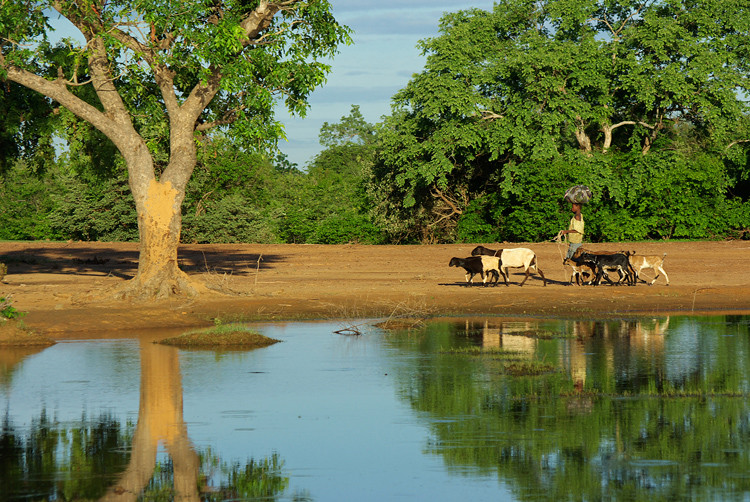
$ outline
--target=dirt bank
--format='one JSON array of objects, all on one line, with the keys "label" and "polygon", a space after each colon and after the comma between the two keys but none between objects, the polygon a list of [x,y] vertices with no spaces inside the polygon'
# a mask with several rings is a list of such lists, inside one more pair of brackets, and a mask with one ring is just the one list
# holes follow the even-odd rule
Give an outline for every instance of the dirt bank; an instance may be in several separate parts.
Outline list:
[{"label": "dirt bank", "polygon": [[520,272],[511,274],[511,287],[466,287],[462,269],[447,267],[451,256],[467,257],[474,245],[388,246],[335,245],[187,245],[180,248],[179,260],[184,271],[224,293],[213,292],[194,299],[177,299],[159,302],[133,303],[113,300],[106,292],[132,277],[137,269],[137,243],[90,243],[0,242],[0,261],[8,264],[8,273],[0,284],[0,296],[12,295],[16,309],[27,312],[24,321],[31,328],[60,339],[121,330],[208,325],[216,318],[224,320],[255,319],[347,318],[415,314],[549,315],[583,317],[618,315],[697,313],[750,313],[750,241],[679,243],[675,242],[598,244],[588,246],[594,249],[630,249],[642,254],[667,254],[665,265],[671,283],[667,288],[661,276],[655,285],[580,287],[567,285],[569,272],[562,267],[563,247],[553,243],[504,245],[504,247],[528,246],[538,254],[541,269],[550,281],[546,288],[536,276],[519,288]]}]

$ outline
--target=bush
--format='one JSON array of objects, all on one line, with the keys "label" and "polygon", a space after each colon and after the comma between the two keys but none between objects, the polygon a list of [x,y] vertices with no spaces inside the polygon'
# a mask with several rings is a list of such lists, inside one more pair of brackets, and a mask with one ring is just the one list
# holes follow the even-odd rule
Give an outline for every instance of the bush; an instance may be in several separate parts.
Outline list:
[{"label": "bush", "polygon": [[497,194],[487,196],[483,196],[471,201],[457,222],[456,234],[457,241],[473,243],[482,242],[494,242],[499,241],[501,237],[501,233],[498,225],[490,223],[497,220],[494,216],[493,208],[498,207]]},{"label": "bush", "polygon": [[105,180],[93,179],[86,180],[72,173],[61,173],[60,184],[53,197],[54,207],[47,217],[52,234],[64,239],[74,239],[84,241],[134,241],[139,237],[135,204],[127,182],[126,172],[119,170],[117,177]]},{"label": "bush", "polygon": [[206,243],[239,243],[243,242],[266,243],[279,242],[277,232],[268,213],[256,207],[245,197],[238,193],[234,193],[208,203],[199,214],[190,213],[183,215],[183,227],[182,238],[183,242]]},{"label": "bush", "polygon": [[383,242],[383,237],[378,227],[371,222],[366,216],[349,212],[344,214],[331,216],[319,222],[315,227],[315,229],[308,242],[312,243],[327,244],[343,244],[347,243],[378,244]]},{"label": "bush", "polygon": [[0,240],[25,240],[52,239],[58,237],[52,230],[47,219],[47,215],[53,208],[51,193],[53,189],[49,179],[38,175],[22,161],[13,165],[0,179]]},{"label": "bush", "polygon": [[16,319],[26,314],[19,311],[14,307],[12,305],[12,299],[5,297],[0,297],[0,316],[4,319]]}]

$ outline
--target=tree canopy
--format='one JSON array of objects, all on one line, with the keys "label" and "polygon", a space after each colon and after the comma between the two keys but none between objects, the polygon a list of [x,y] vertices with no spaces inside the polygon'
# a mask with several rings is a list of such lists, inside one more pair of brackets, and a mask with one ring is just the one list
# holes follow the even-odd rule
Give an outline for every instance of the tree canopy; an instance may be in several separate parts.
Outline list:
[{"label": "tree canopy", "polygon": [[[141,248],[138,273],[130,288],[139,294],[167,295],[179,291],[196,292],[178,267],[176,257],[181,228],[181,205],[198,157],[196,141],[212,129],[225,127],[246,148],[272,144],[284,133],[273,117],[273,106],[279,97],[293,113],[305,113],[308,93],[323,83],[330,68],[323,60],[334,55],[339,44],[349,42],[349,30],[334,20],[328,0],[236,0],[175,3],[168,0],[4,0],[0,12],[0,78],[28,87],[52,99],[105,135],[115,146],[124,159],[137,213]],[[80,37],[64,39],[61,45],[52,46],[49,35],[58,15],[70,21]]]},{"label": "tree canopy", "polygon": [[[721,164],[729,154],[741,157],[741,149],[726,151],[730,144],[745,139],[750,56],[750,10],[727,0],[693,1],[503,0],[490,11],[474,9],[444,15],[438,36],[419,43],[428,60],[425,67],[394,98],[394,112],[385,125],[381,163],[375,174],[389,188],[392,200],[404,200],[396,210],[422,215],[422,230],[436,239],[455,236],[456,229],[489,208],[489,213],[479,218],[507,224],[519,208],[528,214],[526,222],[512,221],[513,231],[485,236],[496,238],[513,236],[538,239],[555,228],[537,220],[542,232],[521,229],[534,219],[533,196],[544,206],[552,193],[562,194],[569,184],[586,182],[620,208],[646,202],[632,197],[635,193],[654,194],[648,182],[638,185],[617,173],[627,174],[627,166],[646,163],[653,172],[699,152],[715,154]],[[713,185],[693,194],[699,198],[715,190],[725,191],[732,182],[723,169]],[[645,237],[654,233],[635,232],[628,237]]]},{"label": "tree canopy", "polygon": [[[0,219],[0,238],[141,240],[138,284],[146,289],[190,289],[174,266],[164,273],[161,264],[174,263],[178,242],[360,243],[536,241],[551,238],[571,218],[561,196],[571,185],[586,184],[595,192],[586,209],[588,241],[750,236],[750,115],[747,108],[750,14],[745,6],[728,1],[502,0],[490,11],[474,9],[444,14],[436,37],[419,42],[427,64],[393,99],[392,113],[379,124],[367,124],[357,105],[337,123],[324,123],[319,134],[323,149],[300,170],[283,157],[263,153],[284,131],[271,112],[281,98],[293,112],[304,113],[308,92],[325,81],[327,59],[341,43],[349,43],[348,30],[332,19],[328,2],[295,0],[192,3],[181,8],[162,1],[4,2],[0,14],[0,75],[6,78],[0,100],[0,139],[15,149],[0,152]],[[62,12],[79,31],[79,38],[52,44],[49,32]],[[68,142],[68,153],[50,161],[49,130]]]}]

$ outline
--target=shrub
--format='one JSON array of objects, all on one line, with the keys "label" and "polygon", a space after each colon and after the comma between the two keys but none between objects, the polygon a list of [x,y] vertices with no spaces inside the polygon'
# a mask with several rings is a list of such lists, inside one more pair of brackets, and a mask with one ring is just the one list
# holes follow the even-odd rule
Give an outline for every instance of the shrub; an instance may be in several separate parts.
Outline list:
[{"label": "shrub", "polygon": [[15,319],[23,316],[25,313],[19,311],[14,307],[12,305],[12,300],[7,297],[0,297],[0,316],[4,319]]}]

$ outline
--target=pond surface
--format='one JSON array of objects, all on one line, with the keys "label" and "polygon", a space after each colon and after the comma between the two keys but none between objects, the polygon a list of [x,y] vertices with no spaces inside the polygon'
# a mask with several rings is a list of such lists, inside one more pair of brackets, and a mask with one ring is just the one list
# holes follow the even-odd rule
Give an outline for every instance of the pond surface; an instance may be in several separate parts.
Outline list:
[{"label": "pond surface", "polygon": [[443,320],[418,331],[388,332],[363,323],[361,336],[339,336],[340,323],[301,323],[251,326],[283,343],[247,352],[186,351],[155,344],[147,337],[70,341],[39,351],[0,349],[0,402],[4,408],[0,452],[0,500],[468,500],[747,500],[750,496],[750,316],[716,316],[603,321],[480,319]]}]

